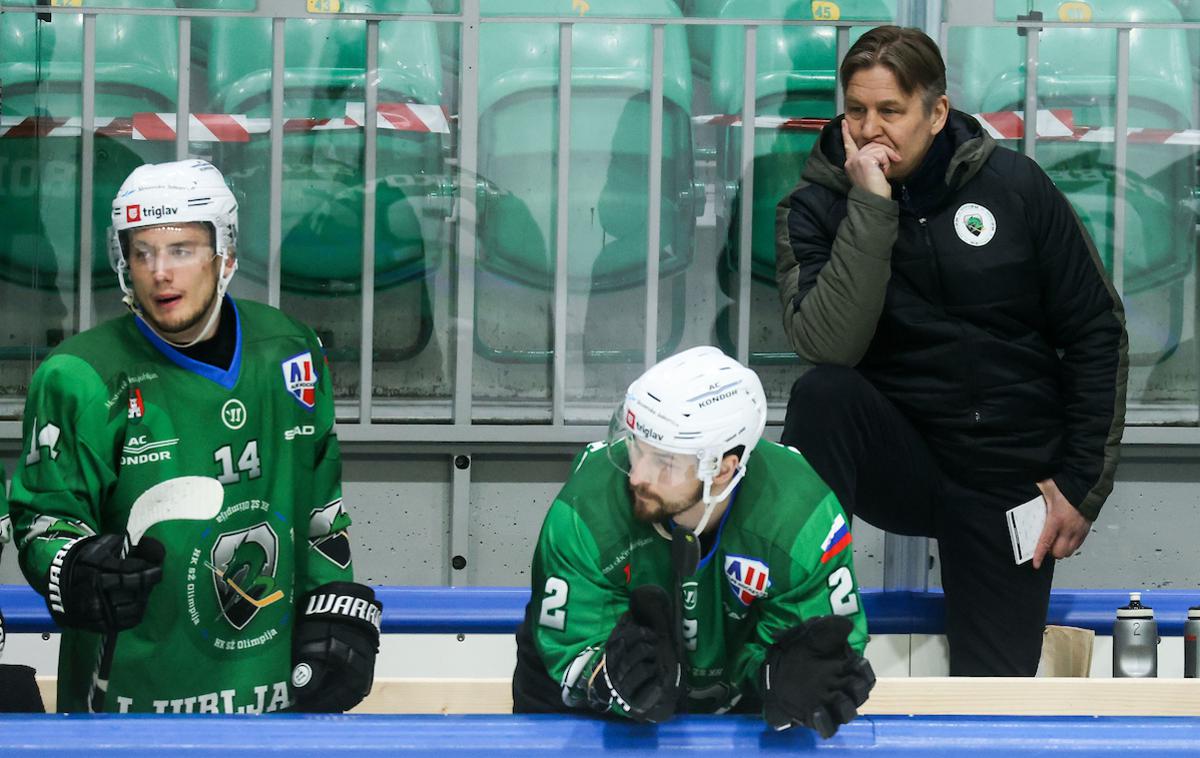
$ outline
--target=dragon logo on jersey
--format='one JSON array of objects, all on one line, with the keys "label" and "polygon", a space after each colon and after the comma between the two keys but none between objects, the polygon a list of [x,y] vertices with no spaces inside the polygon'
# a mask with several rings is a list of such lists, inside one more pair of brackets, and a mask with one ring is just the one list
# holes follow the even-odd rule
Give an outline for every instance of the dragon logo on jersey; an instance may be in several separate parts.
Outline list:
[{"label": "dragon logo on jersey", "polygon": [[305,352],[284,360],[281,364],[286,389],[302,406],[309,410],[314,408],[316,395],[317,375],[310,352]]},{"label": "dragon logo on jersey", "polygon": [[743,605],[749,606],[754,599],[765,597],[770,586],[768,565],[761,561],[756,559],[731,554],[726,556],[724,570],[732,592]]},{"label": "dragon logo on jersey", "polygon": [[246,529],[223,534],[216,540],[211,553],[211,561],[205,564],[211,570],[222,614],[229,623],[238,630],[244,629],[259,610],[283,599],[285,593],[276,585],[275,578],[278,550],[278,538],[269,524],[263,523]]},{"label": "dragon logo on jersey", "polygon": [[344,512],[342,499],[338,498],[324,506],[311,510],[309,522],[309,541],[314,549],[340,568],[345,569],[351,563],[350,547],[346,530],[350,524],[350,517]]}]

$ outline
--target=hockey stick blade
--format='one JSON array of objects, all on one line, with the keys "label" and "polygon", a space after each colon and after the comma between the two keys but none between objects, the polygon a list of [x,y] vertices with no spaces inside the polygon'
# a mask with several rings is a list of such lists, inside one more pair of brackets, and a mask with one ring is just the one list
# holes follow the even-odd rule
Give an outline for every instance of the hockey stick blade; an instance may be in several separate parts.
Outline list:
[{"label": "hockey stick blade", "polygon": [[[184,476],[165,480],[149,488],[138,497],[131,506],[126,527],[126,539],[122,552],[122,558],[140,542],[146,531],[156,524],[171,520],[207,520],[217,517],[222,507],[224,498],[223,487],[215,478],[199,476]],[[89,713],[104,712],[110,674],[118,636],[115,631],[104,634],[88,700]]]},{"label": "hockey stick blade", "polygon": [[148,529],[160,522],[171,520],[206,520],[214,518],[220,511],[224,497],[222,485],[215,478],[200,476],[184,476],[166,480],[151,487],[136,499],[130,510],[127,526],[129,545],[136,545]]}]

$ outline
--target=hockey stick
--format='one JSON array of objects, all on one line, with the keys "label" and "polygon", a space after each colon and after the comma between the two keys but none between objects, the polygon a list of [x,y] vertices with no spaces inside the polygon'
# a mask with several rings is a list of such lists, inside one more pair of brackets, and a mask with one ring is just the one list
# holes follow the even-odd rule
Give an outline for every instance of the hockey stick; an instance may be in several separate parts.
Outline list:
[{"label": "hockey stick", "polygon": [[226,577],[224,572],[210,562],[205,561],[205,566],[215,573],[219,578],[238,595],[243,599],[255,607],[260,608],[266,607],[281,599],[284,595],[283,590],[277,590],[269,595],[261,599],[257,599],[247,593],[232,579]]},{"label": "hockey stick", "polygon": [[701,557],[701,548],[699,538],[690,529],[676,525],[671,534],[671,561],[674,575],[673,626],[674,642],[683,677],[682,686],[676,706],[676,713],[686,713],[688,700],[686,644],[683,635],[683,578],[693,575],[698,568]]},{"label": "hockey stick", "polygon": [[[125,538],[121,552],[122,559],[140,542],[146,531],[156,524],[172,520],[206,520],[214,518],[220,511],[224,500],[223,487],[215,478],[200,476],[184,476],[166,480],[155,485],[140,495],[131,506],[128,518]],[[101,653],[88,700],[89,712],[96,713],[103,712],[118,633],[105,633]]]}]

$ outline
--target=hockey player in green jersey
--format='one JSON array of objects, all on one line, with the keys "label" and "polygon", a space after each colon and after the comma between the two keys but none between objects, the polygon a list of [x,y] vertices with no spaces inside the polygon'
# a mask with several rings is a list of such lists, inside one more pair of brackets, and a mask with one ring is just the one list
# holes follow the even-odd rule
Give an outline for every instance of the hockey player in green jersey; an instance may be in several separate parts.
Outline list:
[{"label": "hockey player in green jersey", "polygon": [[515,712],[592,710],[658,723],[677,713],[760,712],[774,729],[803,724],[828,737],[856,715],[875,679],[862,653],[866,639],[866,622],[854,576],[848,526],[837,499],[797,452],[761,439],[766,417],[766,400],[757,376],[713,347],[696,347],[660,362],[632,384],[613,418],[608,441],[590,444],[576,459],[572,474],[546,514],[532,564],[532,595],[518,638],[518,657],[513,686]]},{"label": "hockey player in green jersey", "polygon": [[[31,666],[0,662],[0,713],[17,712],[44,712],[44,707],[35,677],[35,671]],[[0,465],[0,558],[3,557],[5,545],[11,541],[12,532],[7,493],[5,470]],[[0,659],[2,659],[6,643],[6,631],[4,614],[0,608]]]},{"label": "hockey player in green jersey", "polygon": [[[21,568],[63,629],[58,680],[58,710],[189,713],[348,710],[370,691],[379,637],[380,606],[370,588],[353,581],[329,371],[313,331],[273,308],[225,295],[236,268],[237,204],[219,171],[203,160],[140,166],[126,179],[113,203],[110,256],[131,313],[66,340],[34,373],[23,418],[24,452],[13,482],[12,507]],[[224,493],[217,516],[209,519],[158,522],[127,555],[124,534],[139,496],[161,483],[195,475],[217,479]],[[101,676],[101,657],[111,661],[111,676]],[[102,655],[106,642],[116,639],[111,657]]]}]

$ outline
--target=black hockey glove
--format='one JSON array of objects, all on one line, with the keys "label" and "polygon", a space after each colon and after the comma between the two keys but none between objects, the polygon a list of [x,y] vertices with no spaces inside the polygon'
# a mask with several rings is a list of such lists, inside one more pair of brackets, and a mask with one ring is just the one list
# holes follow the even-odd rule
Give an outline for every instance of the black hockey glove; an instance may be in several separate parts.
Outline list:
[{"label": "black hockey glove", "polygon": [[854,625],[841,616],[824,616],[811,619],[783,633],[769,649],[761,671],[765,721],[774,729],[779,730],[796,724],[816,730],[823,739],[831,737],[839,727],[857,717],[856,708],[864,703],[875,682],[875,676],[868,661],[851,648],[847,641]]},{"label": "black hockey glove", "polygon": [[297,608],[299,615],[293,635],[293,669],[291,682],[295,701],[292,710],[300,712],[344,712],[356,706],[371,691],[376,656],[379,648],[381,606],[370,587],[352,582],[331,582],[303,596]]},{"label": "black hockey glove", "polygon": [[60,626],[102,633],[112,633],[131,628],[140,623],[152,590],[162,579],[162,565],[165,555],[163,544],[152,538],[144,537],[127,557],[120,557],[125,536],[116,534],[102,534],[80,539],[62,550],[54,557],[49,573],[47,603],[54,621]]},{"label": "black hockey glove", "polygon": [[655,585],[642,585],[631,592],[629,611],[622,615],[606,642],[604,664],[592,680],[589,690],[589,702],[595,709],[608,710],[614,703],[633,719],[640,722],[663,723],[674,714],[682,682],[682,669],[677,646],[672,633],[672,608],[670,598],[662,588]]}]

